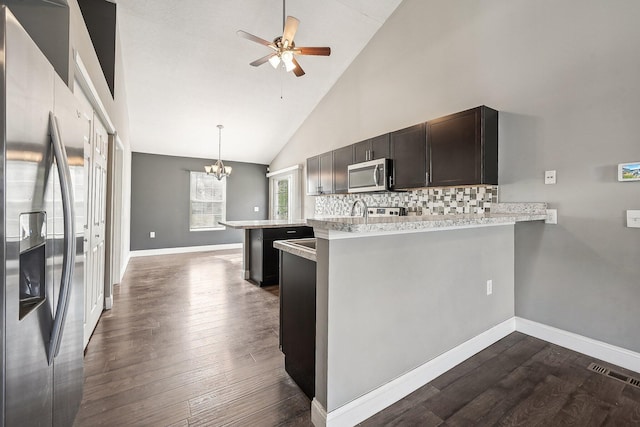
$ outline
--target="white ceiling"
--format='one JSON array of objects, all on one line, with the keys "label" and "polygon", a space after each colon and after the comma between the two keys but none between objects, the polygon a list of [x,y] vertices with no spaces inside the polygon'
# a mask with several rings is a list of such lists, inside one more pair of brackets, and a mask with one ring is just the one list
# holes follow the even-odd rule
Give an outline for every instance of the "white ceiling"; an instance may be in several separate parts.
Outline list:
[{"label": "white ceiling", "polygon": [[250,62],[271,52],[268,48],[236,36],[236,31],[241,29],[269,41],[282,33],[282,0],[117,0],[118,20],[124,67],[124,83],[127,93],[130,122],[131,151],[213,159],[218,157],[218,124],[223,124],[222,139],[222,159],[268,164],[277,154],[402,0],[288,0],[286,13],[301,20],[295,40],[297,46],[331,46],[332,53],[330,57],[299,56],[299,62],[307,74],[299,78],[281,69],[275,70],[267,63],[257,68],[249,66]]}]

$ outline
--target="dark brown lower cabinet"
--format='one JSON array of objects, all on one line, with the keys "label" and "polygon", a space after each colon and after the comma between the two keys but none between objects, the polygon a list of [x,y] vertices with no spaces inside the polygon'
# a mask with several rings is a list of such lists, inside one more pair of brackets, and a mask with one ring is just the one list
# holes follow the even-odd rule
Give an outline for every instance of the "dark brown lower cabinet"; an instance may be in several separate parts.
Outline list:
[{"label": "dark brown lower cabinet", "polygon": [[313,228],[304,226],[302,227],[266,228],[250,230],[250,280],[255,283],[261,286],[276,284],[279,282],[279,251],[273,247],[273,241],[278,240],[296,239],[313,237]]},{"label": "dark brown lower cabinet", "polygon": [[280,298],[280,344],[285,357],[285,370],[311,400],[315,395],[315,337],[316,315],[316,262],[282,251],[280,257],[281,273],[279,294]]}]

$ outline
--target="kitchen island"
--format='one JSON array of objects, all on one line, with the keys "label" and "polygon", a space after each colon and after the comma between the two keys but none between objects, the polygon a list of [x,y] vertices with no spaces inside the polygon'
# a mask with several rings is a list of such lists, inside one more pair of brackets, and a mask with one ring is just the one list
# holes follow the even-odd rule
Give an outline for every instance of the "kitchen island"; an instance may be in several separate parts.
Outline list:
[{"label": "kitchen island", "polygon": [[243,268],[242,272],[244,280],[250,280],[260,286],[278,283],[278,251],[274,249],[272,245],[274,240],[313,237],[312,229],[307,226],[305,219],[297,220],[258,220],[236,221],[221,221],[220,224],[231,228],[244,230],[243,253]]},{"label": "kitchen island", "polygon": [[499,204],[492,208],[492,213],[469,215],[442,215],[393,218],[317,218],[307,220],[313,226],[316,239],[316,330],[315,396],[312,403],[312,419],[315,425],[354,425],[396,401],[513,331],[514,305],[514,243],[515,223],[545,220],[545,203],[532,204]]}]

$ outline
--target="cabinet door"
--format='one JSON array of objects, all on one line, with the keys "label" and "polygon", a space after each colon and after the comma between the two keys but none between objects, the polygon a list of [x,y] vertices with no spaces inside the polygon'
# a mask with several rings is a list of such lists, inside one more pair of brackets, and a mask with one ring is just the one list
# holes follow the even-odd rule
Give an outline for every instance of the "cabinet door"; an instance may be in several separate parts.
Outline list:
[{"label": "cabinet door", "polygon": [[428,123],[428,138],[430,174],[430,185],[455,185],[472,184],[481,182],[481,148],[479,135],[480,131],[480,119],[478,111],[474,109],[437,119]]},{"label": "cabinet door", "polygon": [[391,145],[393,165],[393,188],[397,189],[401,189],[423,187],[427,185],[426,174],[427,169],[426,156],[426,141],[425,124],[422,123],[391,133]]},{"label": "cabinet door", "polygon": [[333,194],[333,152],[328,152],[319,156],[320,183],[320,194]]},{"label": "cabinet door", "polygon": [[481,184],[497,184],[497,111],[484,106],[447,116],[428,123],[427,137],[430,172],[430,185],[458,185]]},{"label": "cabinet door", "polygon": [[319,156],[315,156],[307,159],[307,195],[315,195],[320,194],[320,169]]},{"label": "cabinet door", "polygon": [[354,145],[350,145],[345,147],[338,149],[333,152],[333,163],[334,185],[334,193],[346,193],[348,190],[348,165],[353,164],[354,154]]},{"label": "cabinet door", "polygon": [[353,144],[354,152],[354,163],[359,163],[364,162],[369,160],[369,153],[371,146],[370,140],[366,140]]},{"label": "cabinet door", "polygon": [[371,143],[369,160],[372,160],[384,158],[391,158],[390,141],[390,134],[385,134],[370,139],[370,145]]},{"label": "cabinet door", "polygon": [[250,273],[250,279],[256,283],[260,284],[263,280],[264,276],[263,275],[263,229],[253,229],[249,231],[250,239],[250,263],[249,267]]},{"label": "cabinet door", "polygon": [[285,358],[285,369],[311,400],[315,394],[315,358],[316,314],[316,262],[285,252],[281,253],[280,303],[280,340]]}]

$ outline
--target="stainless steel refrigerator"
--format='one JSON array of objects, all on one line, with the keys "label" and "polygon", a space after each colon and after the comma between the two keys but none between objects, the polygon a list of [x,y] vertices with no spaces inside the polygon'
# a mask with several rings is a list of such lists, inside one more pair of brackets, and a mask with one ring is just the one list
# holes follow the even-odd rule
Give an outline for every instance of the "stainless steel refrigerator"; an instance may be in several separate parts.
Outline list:
[{"label": "stainless steel refrigerator", "polygon": [[0,172],[2,267],[0,301],[2,386],[0,394],[2,404],[0,422],[3,426],[71,426],[81,402],[83,375],[83,303],[84,281],[83,230],[85,222],[85,191],[84,138],[87,133],[82,124],[80,108],[73,95],[9,10],[4,5],[1,9],[0,50],[0,121],[1,155]]}]

